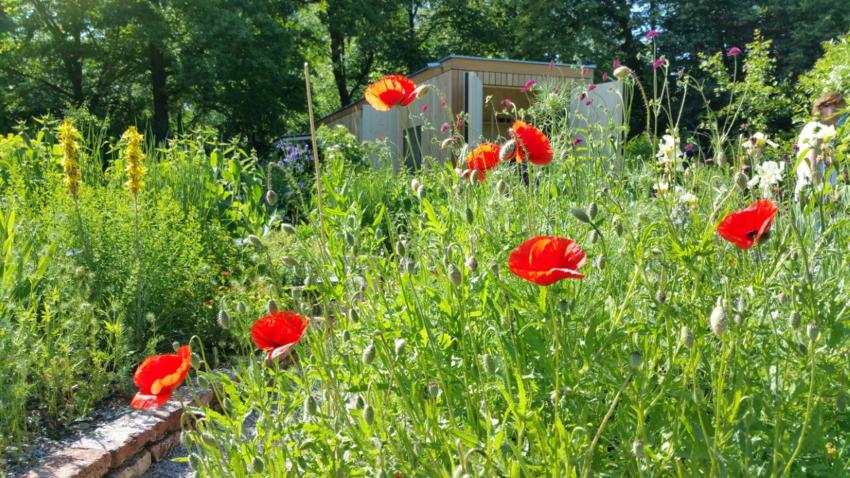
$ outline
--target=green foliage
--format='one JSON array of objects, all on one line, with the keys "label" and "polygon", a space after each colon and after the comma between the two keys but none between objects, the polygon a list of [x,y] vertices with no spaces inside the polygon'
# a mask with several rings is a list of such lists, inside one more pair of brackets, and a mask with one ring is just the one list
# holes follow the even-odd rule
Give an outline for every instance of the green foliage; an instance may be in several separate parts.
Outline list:
[{"label": "green foliage", "polygon": [[811,70],[800,76],[797,89],[798,107],[796,111],[802,118],[808,118],[811,113],[811,103],[821,95],[828,92],[837,92],[850,99],[850,33],[842,38],[823,43],[824,52],[823,56],[819,58]]}]

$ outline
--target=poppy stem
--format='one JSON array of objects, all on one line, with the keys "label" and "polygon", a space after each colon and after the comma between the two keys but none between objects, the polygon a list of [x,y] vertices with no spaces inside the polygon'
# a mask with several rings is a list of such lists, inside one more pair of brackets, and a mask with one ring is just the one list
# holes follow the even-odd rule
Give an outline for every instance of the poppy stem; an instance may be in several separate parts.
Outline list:
[{"label": "poppy stem", "polygon": [[321,244],[322,251],[326,253],[327,244],[323,216],[321,181],[321,173],[318,155],[316,130],[313,109],[310,78],[309,63],[305,61],[304,66],[305,83],[311,136],[312,149],[312,153],[315,171],[317,195],[317,205]]}]

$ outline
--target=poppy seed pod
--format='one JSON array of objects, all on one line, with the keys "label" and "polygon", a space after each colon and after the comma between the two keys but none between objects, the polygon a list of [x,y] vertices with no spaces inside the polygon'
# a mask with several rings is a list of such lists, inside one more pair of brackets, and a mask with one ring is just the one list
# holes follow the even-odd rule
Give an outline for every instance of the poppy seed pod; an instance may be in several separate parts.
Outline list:
[{"label": "poppy seed pod", "polygon": [[465,264],[468,269],[472,272],[474,272],[478,269],[478,265],[479,265],[477,260],[476,257],[471,255],[466,259]]},{"label": "poppy seed pod", "polygon": [[456,287],[462,285],[462,273],[454,264],[450,264],[448,270],[448,276],[452,284]]},{"label": "poppy seed pod", "polygon": [[630,75],[631,71],[627,66],[622,65],[613,70],[613,76],[619,80],[623,80]]},{"label": "poppy seed pod", "polygon": [[516,153],[517,145],[515,139],[510,139],[501,146],[499,153],[499,161],[510,161],[515,157]]},{"label": "poppy seed pod", "polygon": [[683,326],[680,332],[680,342],[687,348],[691,348],[694,343],[694,337],[689,327]]},{"label": "poppy seed pod", "polygon": [[262,241],[261,240],[258,236],[252,234],[248,236],[248,241],[254,246],[259,249],[262,249],[263,245]]},{"label": "poppy seed pod", "polygon": [[369,365],[374,361],[376,354],[376,349],[374,344],[370,343],[364,350],[362,354],[362,360],[365,365]]},{"label": "poppy seed pod", "polygon": [[819,337],[819,326],[815,323],[809,323],[806,330],[808,338],[813,342],[816,342]]},{"label": "poppy seed pod", "polygon": [[273,314],[279,311],[278,306],[275,300],[274,299],[270,299],[267,304],[267,309],[269,314]]},{"label": "poppy seed pod", "polygon": [[230,323],[230,318],[228,314],[222,309],[217,313],[217,322],[219,326],[223,329],[228,330]]},{"label": "poppy seed pod", "polygon": [[570,211],[573,216],[581,222],[590,224],[591,220],[588,214],[584,209],[580,208],[572,208]]},{"label": "poppy seed pod", "polygon": [[717,304],[712,311],[709,320],[710,327],[713,333],[719,337],[726,331],[728,326],[724,307],[722,303],[718,300]]},{"label": "poppy seed pod", "polygon": [[406,340],[405,340],[401,338],[397,338],[396,340],[395,338],[394,345],[395,353],[397,357],[401,357],[405,353],[406,349]]},{"label": "poppy seed pod", "polygon": [[276,192],[272,190],[268,190],[265,195],[265,201],[268,206],[272,207],[276,205],[278,201],[278,196]]}]

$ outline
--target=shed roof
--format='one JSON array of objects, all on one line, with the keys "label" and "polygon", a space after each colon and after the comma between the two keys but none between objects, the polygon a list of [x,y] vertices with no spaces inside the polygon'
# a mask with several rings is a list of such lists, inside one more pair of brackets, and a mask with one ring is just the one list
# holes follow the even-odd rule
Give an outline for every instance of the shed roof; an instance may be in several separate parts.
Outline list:
[{"label": "shed roof", "polygon": [[[472,71],[494,71],[506,73],[523,73],[547,75],[569,78],[591,78],[596,65],[590,64],[569,64],[565,63],[478,57],[474,56],[450,55],[433,62],[429,63],[424,67],[407,75],[412,80],[419,82],[425,81],[433,77],[450,70]],[[352,111],[357,111],[366,100],[361,99],[345,106],[321,118],[320,122],[332,121]]]}]

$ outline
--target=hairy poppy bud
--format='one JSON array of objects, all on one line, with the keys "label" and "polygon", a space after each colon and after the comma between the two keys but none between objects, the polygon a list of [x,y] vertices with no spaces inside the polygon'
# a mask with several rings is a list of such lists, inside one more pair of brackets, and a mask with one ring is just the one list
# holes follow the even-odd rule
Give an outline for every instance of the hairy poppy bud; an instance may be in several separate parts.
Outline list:
[{"label": "hairy poppy bud", "polygon": [[259,249],[262,249],[263,245],[262,241],[261,240],[258,236],[252,234],[248,236],[248,241],[254,246]]},{"label": "hairy poppy bud", "polygon": [[658,303],[662,304],[666,302],[666,295],[663,289],[659,289],[656,294],[655,298]]},{"label": "hairy poppy bud", "polygon": [[733,320],[736,325],[737,326],[741,326],[743,323],[743,316],[740,314],[735,314]]},{"label": "hairy poppy bud", "polygon": [[264,469],[264,462],[261,456],[256,456],[253,461],[252,464],[252,468],[254,472],[255,473],[259,473],[259,474],[263,473]]},{"label": "hairy poppy bud", "polygon": [[417,178],[413,178],[411,181],[410,185],[411,189],[414,193],[418,190],[419,186],[421,185]]},{"label": "hairy poppy bud", "polygon": [[405,353],[406,349],[406,340],[405,340],[401,338],[397,338],[394,342],[395,353],[397,357],[400,357]]},{"label": "hairy poppy bud", "polygon": [[801,320],[800,314],[796,311],[793,311],[789,317],[788,322],[788,326],[792,329],[796,329],[800,326]]},{"label": "hairy poppy bud", "polygon": [[243,302],[241,301],[237,303],[236,308],[236,309],[239,314],[243,314],[247,313],[247,305]]},{"label": "hairy poppy bud", "polygon": [[816,342],[819,337],[819,326],[815,323],[809,323],[806,330],[808,338],[813,342]]},{"label": "hairy poppy bud", "polygon": [[580,208],[572,208],[570,211],[573,216],[581,222],[590,224],[591,220],[587,213],[584,209]]},{"label": "hairy poppy bud", "polygon": [[504,195],[506,193],[507,189],[506,183],[503,179],[499,179],[496,185],[496,189],[497,191],[500,195]]},{"label": "hairy poppy bud", "polygon": [[499,151],[499,161],[508,161],[512,160],[515,156],[517,147],[515,139],[510,139],[502,145]]},{"label": "hairy poppy bud", "polygon": [[633,443],[632,447],[632,451],[636,458],[641,459],[639,458],[643,458],[644,454],[644,445],[642,440],[640,439],[636,439]]},{"label": "hairy poppy bud", "polygon": [[622,236],[623,231],[622,222],[619,216],[615,216],[612,220],[612,226],[615,232],[618,236]]},{"label": "hairy poppy bud", "polygon": [[450,264],[448,270],[448,275],[450,280],[454,286],[460,286],[462,283],[462,274],[454,264]]},{"label": "hairy poppy bud", "polygon": [[278,201],[278,197],[277,193],[273,190],[268,190],[265,195],[265,201],[267,205],[271,207],[276,205]]},{"label": "hairy poppy bud", "polygon": [[643,358],[642,354],[638,351],[633,351],[630,355],[630,362],[632,370],[639,370],[643,363]]},{"label": "hairy poppy bud", "polygon": [[294,258],[290,256],[283,256],[281,260],[286,265],[290,267],[297,267],[298,265],[298,261]]},{"label": "hairy poppy bud", "polygon": [[293,234],[297,233],[295,228],[292,224],[286,223],[282,223],[281,225],[281,229],[284,233],[289,234]]},{"label": "hairy poppy bud", "polygon": [[175,352],[179,349],[181,345],[180,344],[178,341],[173,341],[172,344],[172,346]]},{"label": "hairy poppy bud", "polygon": [[599,236],[597,231],[596,230],[592,230],[589,235],[588,238],[589,242],[592,243],[596,243],[596,240],[597,242]]},{"label": "hairy poppy bud", "polygon": [[466,267],[472,272],[474,272],[478,269],[478,265],[479,265],[477,260],[476,257],[471,255],[472,256],[469,256],[465,262]]},{"label": "hairy poppy bud", "polygon": [[363,411],[363,418],[367,425],[371,425],[373,423],[374,419],[374,410],[371,406],[367,404],[364,408]]},{"label": "hairy poppy bud", "polygon": [[719,166],[725,164],[726,159],[726,155],[722,149],[718,149],[718,150],[715,156],[715,161]]},{"label": "hairy poppy bud", "polygon": [[492,355],[488,354],[484,354],[482,357],[482,362],[483,368],[486,373],[490,375],[494,374],[496,370],[496,364],[494,359]]},{"label": "hairy poppy bud", "polygon": [[441,390],[439,384],[435,382],[433,382],[428,385],[427,391],[430,398],[438,398],[440,394]]},{"label": "hairy poppy bud", "polygon": [[217,313],[217,322],[219,326],[223,329],[228,330],[230,323],[230,318],[228,314],[222,309]]},{"label": "hairy poppy bud", "polygon": [[267,309],[269,314],[273,314],[279,311],[278,306],[275,300],[274,299],[270,299],[267,304]]},{"label": "hairy poppy bud", "polygon": [[474,221],[474,213],[471,208],[467,207],[465,211],[465,220],[467,224],[472,224]]},{"label": "hairy poppy bud", "polygon": [[718,300],[717,304],[714,308],[710,316],[709,321],[710,327],[713,333],[719,337],[723,335],[727,328],[727,321],[725,311],[722,303]]},{"label": "hairy poppy bud", "polygon": [[480,172],[476,169],[477,170],[472,170],[469,176],[469,181],[474,184],[478,182],[480,177]]},{"label": "hairy poppy bud", "polygon": [[629,75],[631,71],[627,66],[622,65],[613,70],[613,75],[614,77],[620,80],[622,80],[629,76]]},{"label": "hairy poppy bud", "polygon": [[310,416],[316,415],[318,411],[318,404],[316,400],[313,396],[309,396],[305,402],[305,415]]},{"label": "hairy poppy bud", "polygon": [[376,354],[376,349],[374,344],[370,343],[364,350],[362,354],[362,360],[365,365],[369,365],[374,361]]},{"label": "hairy poppy bud", "polygon": [[596,203],[591,203],[589,207],[587,212],[591,220],[595,218],[598,213],[598,207]]},{"label": "hairy poppy bud", "polygon": [[738,172],[735,176],[735,183],[737,188],[742,192],[748,190],[748,179],[746,175],[742,172]]},{"label": "hairy poppy bud", "polygon": [[499,264],[495,261],[490,263],[490,271],[496,276],[498,276],[499,272]]},{"label": "hairy poppy bud", "polygon": [[778,299],[779,303],[783,305],[787,302],[787,295],[784,291],[779,294]]},{"label": "hairy poppy bud", "polygon": [[680,333],[680,341],[685,347],[690,348],[693,346],[695,340],[693,334],[688,326],[682,326]]},{"label": "hairy poppy bud", "polygon": [[424,196],[425,190],[424,186],[420,184],[418,188],[416,189],[416,193],[417,199],[422,200],[423,196]]}]

